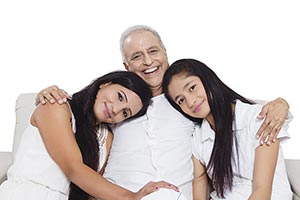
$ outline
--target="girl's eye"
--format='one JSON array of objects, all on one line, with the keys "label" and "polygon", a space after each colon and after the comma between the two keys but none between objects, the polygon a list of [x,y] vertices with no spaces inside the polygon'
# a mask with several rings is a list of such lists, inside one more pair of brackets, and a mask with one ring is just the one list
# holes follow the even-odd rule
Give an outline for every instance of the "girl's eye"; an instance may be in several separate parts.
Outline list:
[{"label": "girl's eye", "polygon": [[184,99],[182,98],[178,100],[177,104],[180,105],[184,102]]},{"label": "girl's eye", "polygon": [[129,117],[128,116],[128,113],[125,109],[123,112],[124,119],[125,118]]},{"label": "girl's eye", "polygon": [[118,98],[121,103],[123,101],[123,97],[121,93],[119,91],[118,94]]}]

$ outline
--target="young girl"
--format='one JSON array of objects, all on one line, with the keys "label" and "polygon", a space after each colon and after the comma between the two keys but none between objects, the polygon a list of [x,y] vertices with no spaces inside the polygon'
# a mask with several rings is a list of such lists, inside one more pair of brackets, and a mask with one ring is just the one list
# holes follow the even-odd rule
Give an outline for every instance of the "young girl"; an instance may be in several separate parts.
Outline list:
[{"label": "young girl", "polygon": [[164,77],[163,90],[170,103],[179,111],[188,118],[199,124],[199,129],[193,137],[193,151],[195,171],[194,188],[194,199],[204,199],[206,195],[206,187],[201,187],[206,184],[206,172],[211,181],[213,190],[210,194],[210,198],[215,199],[232,199],[237,200],[249,199],[254,200],[271,199],[273,200],[292,199],[292,194],[286,174],[284,160],[280,146],[280,141],[287,137],[287,124],[282,128],[274,144],[269,146],[260,144],[255,135],[263,120],[258,120],[256,116],[260,111],[262,106],[254,103],[238,94],[224,84],[211,69],[204,64],[194,59],[182,59],[173,63],[167,71]]},{"label": "young girl", "polygon": [[69,102],[63,105],[55,104],[38,105],[32,114],[29,125],[24,132],[14,163],[8,171],[8,180],[1,185],[0,190],[0,200],[39,199],[47,200],[88,199],[89,195],[98,199],[139,199],[161,187],[177,189],[177,187],[162,181],[160,182],[151,182],[147,184],[137,192],[134,193],[111,183],[102,177],[99,173],[105,164],[110,148],[112,140],[112,134],[106,125],[116,123],[143,115],[146,111],[152,95],[151,91],[145,82],[138,76],[133,73],[122,71],[117,71],[105,75],[97,79],[82,90],[74,94]]}]

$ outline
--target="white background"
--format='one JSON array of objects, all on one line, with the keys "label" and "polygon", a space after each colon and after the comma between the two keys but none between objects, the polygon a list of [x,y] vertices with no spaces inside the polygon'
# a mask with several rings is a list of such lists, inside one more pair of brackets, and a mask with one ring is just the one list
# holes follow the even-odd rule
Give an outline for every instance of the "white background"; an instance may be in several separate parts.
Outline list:
[{"label": "white background", "polygon": [[187,57],[199,59],[215,70],[221,79],[232,88],[241,94],[249,98],[269,101],[279,97],[285,98],[290,103],[290,110],[294,117],[289,129],[292,139],[283,145],[286,158],[300,158],[300,134],[298,130],[300,125],[300,97],[298,88],[300,84],[298,69],[300,65],[300,8],[298,1],[281,0],[221,1],[166,1],[159,0],[143,1],[139,0],[131,1],[75,1],[58,1],[28,0],[24,1],[2,0],[0,4],[0,67],[1,71],[0,86],[1,97],[0,102],[0,151],[11,151],[15,119],[14,107],[16,98],[20,93],[31,92],[37,92],[50,85],[56,84],[70,93],[77,91],[89,83],[95,78],[107,72],[117,69],[123,69],[119,47],[119,38],[122,31],[129,26],[137,24],[144,24],[152,26],[160,33],[168,52],[170,63],[180,58]]}]

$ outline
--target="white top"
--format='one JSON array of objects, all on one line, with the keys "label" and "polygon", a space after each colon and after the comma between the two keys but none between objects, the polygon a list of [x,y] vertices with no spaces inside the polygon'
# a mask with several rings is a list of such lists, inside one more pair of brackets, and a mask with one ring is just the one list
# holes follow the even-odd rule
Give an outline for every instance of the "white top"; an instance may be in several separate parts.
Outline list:
[{"label": "white top", "polygon": [[[20,145],[16,153],[15,161],[9,169],[7,174],[8,178],[0,187],[0,199],[12,200],[25,199],[38,200],[36,199],[51,200],[61,200],[68,199],[70,181],[65,175],[58,165],[51,158],[46,149],[40,134],[37,128],[29,124],[22,135]],[[101,134],[98,134],[100,139],[99,144],[100,150],[99,154],[100,158],[99,163],[100,164],[99,169],[103,166],[106,156],[106,140],[108,132],[107,128],[104,125],[98,128]],[[72,114],[72,123],[73,131],[75,131],[74,118]]]},{"label": "white top", "polygon": [[[264,120],[257,120],[258,113],[261,111],[262,106],[257,104],[253,105],[246,104],[239,101],[237,101],[235,109],[235,120],[233,126],[234,132],[237,137],[240,168],[239,171],[233,164],[233,171],[234,175],[233,182],[233,187],[231,192],[228,191],[225,195],[226,199],[239,200],[248,199],[252,191],[252,183],[253,177],[255,149],[259,146],[259,139],[255,138],[256,133],[263,121]],[[214,143],[215,134],[206,120],[203,120],[202,127],[198,126],[196,133],[193,137],[193,150],[194,156],[206,166],[207,166],[211,155]],[[273,184],[272,195],[271,200],[287,200],[292,199],[292,194],[287,177],[284,160],[281,148],[279,149],[278,160],[274,177]],[[282,143],[283,140],[289,138],[287,131],[288,125],[287,121],[282,128],[278,136]],[[211,199],[219,199],[215,192],[211,192]],[[235,160],[237,160],[237,155],[234,155]],[[241,178],[238,177],[237,174],[241,174]],[[208,173],[209,177],[211,177],[211,173]],[[232,152],[236,154],[236,151]]]},{"label": "white top", "polygon": [[[136,119],[120,124],[113,128],[114,137],[109,159],[105,170],[104,177],[111,181],[132,191],[137,191],[149,181],[165,180],[179,186],[181,191],[188,199],[192,199],[192,191],[193,167],[191,157],[192,153],[191,142],[191,137],[195,128],[195,124],[183,116],[170,105],[163,94],[152,98],[152,103],[149,107],[145,115]],[[163,197],[159,199],[167,199]],[[155,199],[159,200],[157,196]]]}]

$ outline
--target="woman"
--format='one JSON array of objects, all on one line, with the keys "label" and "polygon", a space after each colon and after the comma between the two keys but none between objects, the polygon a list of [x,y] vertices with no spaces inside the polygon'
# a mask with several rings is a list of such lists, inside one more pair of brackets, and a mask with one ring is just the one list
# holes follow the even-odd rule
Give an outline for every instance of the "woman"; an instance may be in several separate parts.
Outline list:
[{"label": "woman", "polygon": [[206,187],[201,187],[207,183],[206,172],[211,181],[213,190],[210,194],[211,199],[237,199],[241,200],[246,199],[256,200],[267,199],[278,200],[283,199],[287,200],[292,199],[292,195],[286,173],[285,169],[284,160],[280,147],[280,141],[287,137],[287,123],[281,130],[276,141],[271,146],[261,145],[255,135],[263,120],[257,120],[256,116],[260,112],[261,106],[241,96],[225,85],[216,75],[213,71],[204,64],[194,59],[182,59],[173,63],[167,71],[164,77],[163,90],[170,103],[179,111],[188,118],[199,124],[199,130],[193,137],[193,151],[195,171],[194,190],[194,199],[198,199],[205,198]]},{"label": "woman", "polygon": [[67,104],[61,105],[56,104],[38,105],[31,115],[30,124],[25,131],[14,163],[8,171],[8,180],[1,185],[0,190],[0,200],[28,199],[58,200],[75,199],[88,199],[89,195],[98,199],[139,199],[161,187],[176,189],[178,188],[165,182],[151,182],[147,184],[136,193],[127,190],[117,186],[109,182],[98,173],[102,170],[108,155],[113,137],[107,125],[121,122],[144,114],[150,101],[152,94],[146,83],[138,76],[133,73],[122,71],[117,71],[105,75],[97,79],[82,90],[74,94]]}]

